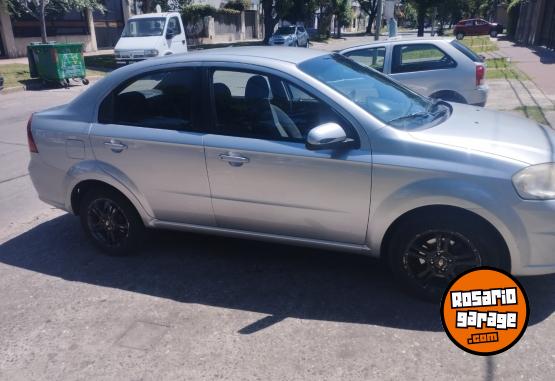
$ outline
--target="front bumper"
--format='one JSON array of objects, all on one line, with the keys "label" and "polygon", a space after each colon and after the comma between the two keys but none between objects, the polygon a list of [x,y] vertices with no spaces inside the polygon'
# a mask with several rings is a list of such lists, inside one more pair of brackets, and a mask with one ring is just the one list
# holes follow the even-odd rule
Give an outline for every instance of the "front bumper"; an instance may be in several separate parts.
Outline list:
[{"label": "front bumper", "polygon": [[555,200],[539,201],[533,201],[521,200],[513,209],[516,214],[518,221],[516,219],[511,221],[511,229],[516,247],[511,250],[511,255],[512,267],[511,272],[516,275],[539,275],[555,273]]}]

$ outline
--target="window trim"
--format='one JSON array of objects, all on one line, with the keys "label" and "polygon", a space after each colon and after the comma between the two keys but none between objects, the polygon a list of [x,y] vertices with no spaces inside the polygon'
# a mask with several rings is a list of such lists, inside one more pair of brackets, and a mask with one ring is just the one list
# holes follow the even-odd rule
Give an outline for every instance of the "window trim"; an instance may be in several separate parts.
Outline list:
[{"label": "window trim", "polygon": [[[141,78],[158,73],[165,73],[177,71],[184,71],[188,70],[197,72],[193,77],[198,78],[202,69],[199,65],[187,65],[185,66],[174,66],[149,70],[134,74],[110,89],[103,95],[102,99],[98,104],[96,108],[96,119],[95,123],[105,125],[109,124],[133,127],[138,128],[146,128],[156,130],[160,130],[196,133],[205,131],[204,127],[203,119],[196,110],[200,107],[200,98],[194,97],[193,99],[195,104],[192,108],[192,123],[193,129],[189,130],[176,130],[172,129],[143,126],[139,126],[130,124],[120,124],[114,122],[114,95],[119,92],[134,82]],[[111,98],[110,122],[101,121],[101,114],[102,105]],[[202,94],[203,82],[201,77],[196,84],[200,87],[199,89]]]},{"label": "window trim", "polygon": [[[453,69],[458,66],[458,62],[450,55],[437,45],[433,43],[427,42],[428,43],[422,42],[423,43],[411,44],[398,44],[394,45],[392,50],[391,65],[391,74],[399,74],[420,72],[427,71],[443,70],[448,69]],[[452,65],[443,67],[435,68],[427,68],[423,69],[413,70],[400,71],[399,68],[402,67],[401,60],[401,51],[402,47],[411,46],[422,46],[425,45],[431,46],[435,48],[441,52],[452,61]],[[399,59],[399,64],[397,64],[397,58]],[[395,54],[398,53],[398,58]]]},{"label": "window trim", "polygon": [[266,70],[267,68],[255,65],[246,66],[241,64],[235,65],[236,64],[227,65],[224,63],[211,63],[203,66],[205,82],[207,102],[203,102],[208,105],[210,112],[208,112],[210,122],[207,126],[206,133],[222,136],[233,137],[266,141],[272,141],[294,143],[306,146],[306,140],[282,139],[269,139],[253,137],[242,137],[235,135],[225,135],[220,132],[217,126],[215,103],[213,88],[213,73],[217,70],[243,72],[266,76],[271,83],[272,81],[271,76],[285,84],[284,92],[289,97],[289,91],[286,84],[290,84],[297,87],[313,98],[329,107],[347,126],[342,125],[347,133],[351,132],[355,135],[351,137],[357,142],[350,149],[359,149],[363,146],[360,128],[356,127],[352,120],[352,117],[346,118],[345,112],[339,111],[336,106],[318,96],[314,95],[313,91],[307,90],[306,86],[301,85],[301,81],[294,77],[294,80],[289,79],[287,74],[272,69]]}]

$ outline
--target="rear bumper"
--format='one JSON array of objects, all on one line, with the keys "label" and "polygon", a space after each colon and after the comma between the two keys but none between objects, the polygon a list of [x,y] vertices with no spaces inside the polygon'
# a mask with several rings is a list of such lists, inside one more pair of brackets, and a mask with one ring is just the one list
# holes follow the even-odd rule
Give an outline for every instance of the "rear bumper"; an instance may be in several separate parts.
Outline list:
[{"label": "rear bumper", "polygon": [[488,97],[489,91],[489,87],[486,85],[482,85],[473,90],[466,92],[464,96],[468,104],[483,107],[486,105]]}]

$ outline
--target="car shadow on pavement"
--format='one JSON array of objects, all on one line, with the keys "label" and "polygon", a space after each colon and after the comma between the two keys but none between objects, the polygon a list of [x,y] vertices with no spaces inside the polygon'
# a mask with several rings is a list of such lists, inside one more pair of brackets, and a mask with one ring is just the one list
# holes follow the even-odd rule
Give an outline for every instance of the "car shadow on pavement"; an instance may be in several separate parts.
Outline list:
[{"label": "car shadow on pavement", "polygon": [[[0,245],[0,262],[13,266],[69,280],[125,290],[170,299],[177,301],[263,313],[267,316],[239,330],[241,334],[254,333],[290,317],[305,319],[365,324],[421,331],[442,331],[438,305],[423,302],[406,295],[398,289],[388,273],[377,261],[361,256],[252,241],[172,232],[152,232],[142,251],[135,256],[119,258],[104,256],[86,240],[76,217],[67,214],[36,226]],[[521,278],[531,303],[530,324],[535,324],[549,317],[555,309],[555,276]]]}]

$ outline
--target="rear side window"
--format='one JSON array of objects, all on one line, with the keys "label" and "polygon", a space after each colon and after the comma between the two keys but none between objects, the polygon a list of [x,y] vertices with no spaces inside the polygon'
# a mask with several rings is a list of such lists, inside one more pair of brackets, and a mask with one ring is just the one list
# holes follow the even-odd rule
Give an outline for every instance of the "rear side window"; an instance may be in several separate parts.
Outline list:
[{"label": "rear side window", "polygon": [[159,71],[146,74],[127,82],[114,91],[102,102],[99,112],[99,123],[110,124],[129,125],[141,127],[187,131],[198,131],[194,112],[197,108],[200,91],[199,77],[195,68],[168,71]]},{"label": "rear side window", "polygon": [[472,50],[465,45],[456,40],[451,41],[451,45],[457,49],[458,51],[462,53],[474,62],[483,62],[483,58],[481,57]]},{"label": "rear side window", "polygon": [[393,56],[392,73],[401,73],[452,68],[457,66],[456,62],[449,56],[435,45],[431,44],[411,44],[407,45],[395,45],[393,52]]},{"label": "rear side window", "polygon": [[385,58],[386,51],[385,47],[378,47],[374,48],[368,48],[352,51],[345,53],[345,55],[361,65],[369,67],[379,71],[383,73]]}]

